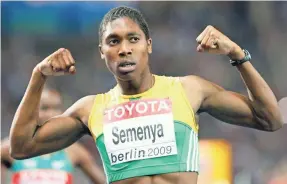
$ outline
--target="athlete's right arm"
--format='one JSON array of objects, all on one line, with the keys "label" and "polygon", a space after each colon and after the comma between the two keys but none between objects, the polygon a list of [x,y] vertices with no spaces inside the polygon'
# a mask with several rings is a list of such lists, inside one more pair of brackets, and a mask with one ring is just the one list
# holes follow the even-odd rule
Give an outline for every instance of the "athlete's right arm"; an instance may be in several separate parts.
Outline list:
[{"label": "athlete's right arm", "polygon": [[65,49],[60,49],[45,59],[34,68],[31,78],[23,98],[17,110],[13,120],[10,132],[10,152],[12,157],[16,159],[23,159],[28,158],[62,149],[72,144],[85,134],[90,132],[85,124],[88,118],[90,107],[92,103],[93,96],[89,96],[81,99],[74,104],[65,112],[61,115],[50,119],[47,122],[40,126],[38,121],[39,117],[38,113],[39,109],[40,98],[42,93],[43,87],[48,76],[57,76],[67,74],[73,74],[75,71],[74,61],[69,51]]}]

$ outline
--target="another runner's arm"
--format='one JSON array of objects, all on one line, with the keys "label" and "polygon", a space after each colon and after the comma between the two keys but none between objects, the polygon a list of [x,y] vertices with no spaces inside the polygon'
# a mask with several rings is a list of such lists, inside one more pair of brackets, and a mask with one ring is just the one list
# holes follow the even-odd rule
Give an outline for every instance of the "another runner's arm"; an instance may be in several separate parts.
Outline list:
[{"label": "another runner's arm", "polygon": [[218,119],[231,124],[253,128],[265,131],[275,131],[282,127],[283,122],[276,98],[268,85],[252,65],[249,61],[237,67],[241,75],[243,80],[247,87],[249,97],[233,92],[225,90],[221,87],[199,77],[191,76],[185,77],[185,86],[189,85],[188,83],[196,84],[200,91],[202,101],[198,112],[206,112]]},{"label": "another runner's arm", "polygon": [[85,148],[85,147],[77,143],[78,144],[74,144],[68,148],[69,154],[74,154],[73,156],[75,159],[75,163],[89,178],[92,182],[92,183],[99,184],[105,184],[106,182],[105,176],[103,172],[100,168],[96,163],[93,157]]},{"label": "another runner's arm", "polygon": [[7,180],[6,181],[7,174],[7,170],[11,167],[13,160],[10,156],[9,151],[9,140],[7,139],[5,139],[1,141],[1,183],[5,183]]},{"label": "another runner's arm", "polygon": [[42,125],[38,127],[39,111],[39,105],[42,92],[46,79],[40,72],[34,70],[31,78],[23,98],[17,110],[13,120],[10,132],[10,142],[11,148],[10,152],[12,157],[18,159],[24,159],[51,152],[67,147],[73,143],[85,134],[89,133],[88,128],[84,125],[85,118],[88,119],[88,115],[89,103],[92,107],[92,96],[83,98],[78,101],[64,113],[62,115],[52,118]]},{"label": "another runner's arm", "polygon": [[10,168],[11,165],[13,161],[13,157],[12,159],[9,153],[10,146],[9,145],[9,139],[5,138],[7,139],[2,140],[1,143],[1,163],[2,167],[9,168]]},{"label": "another runner's arm", "polygon": [[6,179],[7,175],[7,170],[8,170],[6,166],[2,164],[1,165],[1,183],[6,183],[7,181],[7,177]]}]

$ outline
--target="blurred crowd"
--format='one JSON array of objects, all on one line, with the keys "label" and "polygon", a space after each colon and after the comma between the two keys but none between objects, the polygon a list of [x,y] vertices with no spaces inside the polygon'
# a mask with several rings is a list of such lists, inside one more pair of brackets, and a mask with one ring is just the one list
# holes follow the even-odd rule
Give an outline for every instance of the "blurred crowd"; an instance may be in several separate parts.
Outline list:
[{"label": "blurred crowd", "polygon": [[[280,99],[287,95],[286,73],[287,69],[287,2],[146,2],[134,1],[132,2],[2,2],[1,34],[2,94],[1,138],[8,136],[12,119],[16,109],[24,93],[34,66],[52,52],[60,47],[64,47],[70,50],[77,63],[77,74],[73,76],[57,77],[49,79],[48,83],[62,93],[65,107],[69,106],[81,97],[106,91],[115,84],[115,80],[106,68],[104,62],[100,58],[98,50],[98,27],[103,16],[110,8],[120,5],[127,5],[140,9],[146,18],[149,25],[153,42],[153,51],[150,62],[153,73],[176,76],[192,74],[201,76],[222,86],[227,89],[246,94],[246,90],[238,72],[230,65],[227,57],[205,54],[196,52],[196,36],[208,25],[213,25],[228,36],[242,47],[248,49],[252,55],[252,63],[272,88],[277,98]],[[263,132],[234,126],[223,123],[207,115],[201,115],[200,122],[200,139],[224,138],[232,144],[233,164],[233,184],[281,184],[279,179],[285,177],[284,183],[287,183],[287,143],[287,126],[276,132]],[[85,137],[83,141],[88,147],[93,147],[93,142]],[[96,152],[96,148],[92,148],[91,152]]]}]

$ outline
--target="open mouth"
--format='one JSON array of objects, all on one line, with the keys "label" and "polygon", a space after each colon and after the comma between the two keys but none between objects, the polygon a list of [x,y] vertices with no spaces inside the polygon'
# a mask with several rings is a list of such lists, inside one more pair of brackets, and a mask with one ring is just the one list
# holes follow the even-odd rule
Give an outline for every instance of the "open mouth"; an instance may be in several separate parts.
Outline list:
[{"label": "open mouth", "polygon": [[135,65],[135,63],[133,62],[128,62],[126,61],[121,63],[120,62],[119,67],[127,67]]},{"label": "open mouth", "polygon": [[120,72],[122,73],[126,73],[131,72],[135,70],[136,63],[135,62],[131,62],[125,61],[126,62],[121,62],[118,66]]}]

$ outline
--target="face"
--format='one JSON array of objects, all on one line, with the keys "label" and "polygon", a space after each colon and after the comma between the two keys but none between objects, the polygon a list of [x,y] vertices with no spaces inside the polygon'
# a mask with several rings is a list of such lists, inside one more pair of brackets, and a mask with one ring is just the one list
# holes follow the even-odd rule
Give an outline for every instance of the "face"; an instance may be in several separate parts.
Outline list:
[{"label": "face", "polygon": [[43,123],[50,118],[54,116],[59,115],[62,113],[62,103],[61,96],[57,92],[49,90],[45,90],[42,94],[41,99],[39,113],[39,117],[40,123]]},{"label": "face", "polygon": [[134,21],[126,17],[122,17],[124,18],[119,18],[107,24],[99,47],[102,59],[105,59],[108,69],[120,80],[126,81],[131,80],[142,75],[145,71],[149,71],[148,60],[148,56],[152,51],[152,45],[151,39],[146,39],[144,32],[140,28]]}]

